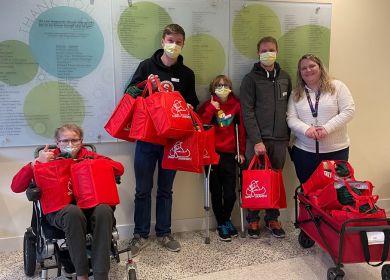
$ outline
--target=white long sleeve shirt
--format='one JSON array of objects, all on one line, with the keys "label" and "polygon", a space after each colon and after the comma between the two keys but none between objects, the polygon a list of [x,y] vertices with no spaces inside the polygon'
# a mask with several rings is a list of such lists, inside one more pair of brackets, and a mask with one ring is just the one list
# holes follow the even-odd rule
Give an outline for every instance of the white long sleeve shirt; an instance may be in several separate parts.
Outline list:
[{"label": "white long sleeve shirt", "polygon": [[[353,117],[355,109],[354,101],[350,92],[345,84],[338,80],[332,81],[336,89],[334,94],[326,93],[321,93],[318,105],[318,114],[317,121],[313,116],[306,95],[297,102],[294,102],[293,98],[294,92],[290,97],[288,104],[287,119],[288,125],[294,134],[293,145],[303,150],[315,153],[315,140],[304,135],[306,131],[310,126],[315,125],[324,127],[329,134],[319,141],[319,153],[325,153],[334,152],[349,147],[349,137],[347,133],[347,124]],[[310,97],[314,107],[316,93],[308,88]]]}]

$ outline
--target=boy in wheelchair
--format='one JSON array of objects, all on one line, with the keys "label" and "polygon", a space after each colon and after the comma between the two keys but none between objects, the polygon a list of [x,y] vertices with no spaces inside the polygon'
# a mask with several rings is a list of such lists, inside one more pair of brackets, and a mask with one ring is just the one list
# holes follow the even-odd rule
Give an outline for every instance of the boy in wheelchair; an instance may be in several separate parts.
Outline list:
[{"label": "boy in wheelchair", "polygon": [[[69,253],[77,275],[77,279],[88,279],[89,268],[86,243],[87,228],[91,229],[92,237],[91,247],[92,255],[92,267],[94,279],[99,280],[107,280],[110,267],[110,255],[112,232],[115,220],[112,207],[107,204],[99,204],[93,208],[85,209],[81,209],[72,202],[62,209],[54,212],[46,213],[46,219],[49,224],[61,230],[65,233],[65,238]],[[53,150],[49,149],[48,145],[40,151],[36,159],[22,168],[14,177],[11,186],[12,191],[19,193],[26,191],[29,185],[34,179],[34,166],[37,162],[42,163],[46,163],[55,160],[58,156],[63,157],[70,157],[76,160],[88,158],[99,159],[104,159],[112,166],[115,176],[120,176],[124,173],[124,168],[122,164],[104,156],[98,154],[83,147],[83,132],[81,128],[74,124],[66,124],[55,130],[55,141],[57,147]]]}]

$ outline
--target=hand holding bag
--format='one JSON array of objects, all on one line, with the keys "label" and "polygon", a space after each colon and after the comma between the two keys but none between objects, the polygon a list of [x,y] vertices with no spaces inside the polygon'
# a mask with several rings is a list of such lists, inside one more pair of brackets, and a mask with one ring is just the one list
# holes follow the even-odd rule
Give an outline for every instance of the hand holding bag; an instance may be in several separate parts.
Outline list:
[{"label": "hand holding bag", "polygon": [[145,99],[146,106],[155,127],[158,135],[167,138],[178,139],[185,135],[193,132],[193,125],[191,115],[186,102],[179,91],[170,91],[162,89],[160,82],[156,79],[157,86],[160,91],[156,92]]},{"label": "hand holding bag", "polygon": [[[130,141],[135,141],[129,135],[130,128],[133,116],[135,102],[136,98],[129,93],[125,92],[122,98],[117,105],[111,116],[104,127],[107,132],[112,136],[120,139]],[[141,88],[146,84],[146,80],[136,85],[137,88]]]},{"label": "hand holding bag", "polygon": [[73,196],[70,173],[71,164],[75,163],[73,159],[65,159],[60,158],[44,163],[36,162],[33,169],[34,179],[41,192],[40,202],[41,204],[42,210],[45,215],[52,212],[59,211],[71,203]]},{"label": "hand holding bag", "polygon": [[120,202],[114,175],[113,168],[107,159],[86,159],[71,165],[71,175],[74,193],[78,207],[83,208],[92,208],[99,204],[118,205]]},{"label": "hand holding bag", "polygon": [[[155,144],[164,145],[166,144],[166,138],[157,135],[157,131],[156,130],[149,112],[147,108],[146,99],[151,97],[153,95],[151,82],[148,79],[144,91],[141,96],[136,99],[134,106],[134,114],[128,137],[134,139],[143,141]],[[149,94],[149,96],[146,95]]]},{"label": "hand holding bag", "polygon": [[255,155],[252,159],[248,169],[242,171],[243,176],[242,185],[242,208],[259,209],[282,208],[287,208],[286,197],[283,180],[282,171],[280,170],[273,170],[267,154],[264,154],[264,169],[260,169],[260,161],[259,157]]}]

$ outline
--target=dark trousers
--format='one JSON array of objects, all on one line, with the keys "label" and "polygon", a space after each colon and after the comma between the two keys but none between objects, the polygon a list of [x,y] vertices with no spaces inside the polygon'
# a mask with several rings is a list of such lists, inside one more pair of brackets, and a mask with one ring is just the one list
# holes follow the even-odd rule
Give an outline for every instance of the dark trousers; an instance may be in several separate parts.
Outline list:
[{"label": "dark trousers", "polygon": [[86,246],[86,234],[90,228],[93,237],[92,242],[92,267],[95,280],[108,280],[108,275],[110,267],[110,251],[114,218],[113,211],[111,207],[105,204],[102,204],[90,209],[82,210],[75,205],[71,204],[61,210],[56,212],[50,213],[46,216],[47,221],[52,225],[64,231],[67,245],[68,245],[70,257],[75,268],[77,276],[88,275],[89,269]]},{"label": "dark trousers", "polygon": [[[265,145],[267,152],[269,158],[273,169],[282,169],[285,163],[286,157],[287,145],[288,147],[288,141],[283,141],[267,140],[263,139],[263,144]],[[266,209],[264,218],[265,222],[272,220],[277,220],[280,215],[279,209]],[[254,144],[247,140],[246,151],[246,162],[249,163],[254,155]],[[259,210],[251,211],[249,208],[246,219],[248,223],[259,221]]]},{"label": "dark trousers", "polygon": [[349,156],[349,147],[338,151],[327,153],[323,153],[315,154],[317,153],[308,152],[293,146],[291,153],[292,160],[293,160],[298,180],[302,183],[306,182],[315,170],[320,162],[323,160],[348,160]]},{"label": "dark trousers", "polygon": [[236,165],[235,154],[219,153],[220,157],[219,165],[213,165],[210,172],[210,187],[212,207],[214,213],[219,226],[223,224],[230,219],[231,215],[236,199]]},{"label": "dark trousers", "polygon": [[160,237],[171,233],[171,220],[172,198],[172,187],[176,172],[175,170],[163,169],[161,165],[164,149],[163,145],[157,145],[141,141],[137,141],[135,152],[134,167],[136,182],[134,222],[135,223],[134,234],[137,234],[144,238],[148,238],[150,232],[151,216],[151,194],[153,186],[153,177],[157,162],[158,164],[158,172],[156,206],[156,223],[155,227],[156,235]]}]

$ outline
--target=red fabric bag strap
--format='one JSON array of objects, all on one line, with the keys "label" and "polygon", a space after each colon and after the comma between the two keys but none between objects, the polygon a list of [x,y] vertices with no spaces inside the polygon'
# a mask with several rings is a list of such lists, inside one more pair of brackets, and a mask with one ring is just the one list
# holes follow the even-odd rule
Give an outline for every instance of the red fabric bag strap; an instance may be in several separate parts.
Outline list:
[{"label": "red fabric bag strap", "polygon": [[373,209],[377,208],[375,204],[378,201],[379,197],[378,195],[362,196],[359,195],[354,192],[351,187],[348,181],[344,180],[343,182],[346,187],[351,195],[354,197],[355,201],[355,207],[349,206],[350,205],[343,206],[342,210],[348,210],[352,212],[359,213],[360,213],[359,208],[364,204],[369,204],[370,208],[365,212],[363,213],[367,213]]},{"label": "red fabric bag strap", "polygon": [[263,156],[264,158],[264,169],[272,169],[272,167],[271,163],[267,154],[266,153],[263,155],[258,155],[260,156],[254,155],[253,157],[248,168],[248,170],[250,170],[259,169],[260,163],[260,157]]},{"label": "red fabric bag strap", "polygon": [[195,129],[199,131],[204,131],[203,124],[200,119],[199,115],[193,110],[189,108],[188,109],[193,120],[194,126]]}]

